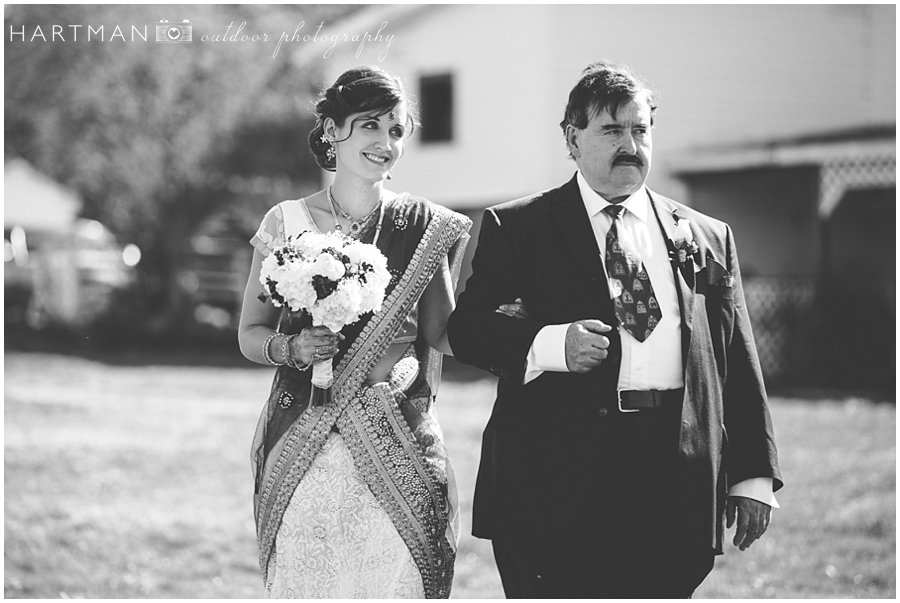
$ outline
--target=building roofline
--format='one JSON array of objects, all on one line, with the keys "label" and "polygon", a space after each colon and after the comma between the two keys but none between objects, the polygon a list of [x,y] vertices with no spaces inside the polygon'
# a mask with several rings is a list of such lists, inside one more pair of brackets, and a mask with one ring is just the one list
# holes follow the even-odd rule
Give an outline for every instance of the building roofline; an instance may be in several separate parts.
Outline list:
[{"label": "building roofline", "polygon": [[821,165],[825,163],[863,157],[896,157],[896,124],[879,124],[812,133],[783,138],[689,148],[675,154],[677,158],[667,162],[672,174],[676,177],[699,173],[737,170],[764,167],[811,165]]}]

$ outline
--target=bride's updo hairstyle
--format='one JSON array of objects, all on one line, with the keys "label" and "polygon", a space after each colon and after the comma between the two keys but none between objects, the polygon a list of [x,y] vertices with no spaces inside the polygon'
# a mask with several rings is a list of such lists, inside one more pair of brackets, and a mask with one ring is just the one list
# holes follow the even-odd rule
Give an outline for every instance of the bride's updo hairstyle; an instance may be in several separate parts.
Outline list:
[{"label": "bride's updo hairstyle", "polygon": [[[418,122],[414,100],[409,95],[398,77],[377,67],[355,67],[344,72],[334,83],[321,94],[316,104],[317,123],[308,136],[308,143],[318,165],[327,171],[335,171],[336,163],[333,156],[329,158],[328,153],[331,143],[323,141],[324,129],[324,122],[328,117],[332,118],[338,127],[344,127],[347,118],[352,114],[366,112],[379,117],[389,112],[402,102],[406,103],[407,112],[406,137],[412,134]],[[352,123],[351,130],[347,137],[352,135]]]}]

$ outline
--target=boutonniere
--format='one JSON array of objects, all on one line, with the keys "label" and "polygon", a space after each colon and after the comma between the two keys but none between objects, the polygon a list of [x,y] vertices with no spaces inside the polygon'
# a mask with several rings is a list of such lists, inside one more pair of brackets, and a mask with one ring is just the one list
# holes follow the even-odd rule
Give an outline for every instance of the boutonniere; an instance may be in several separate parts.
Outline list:
[{"label": "boutonniere", "polygon": [[700,248],[695,241],[690,226],[690,221],[675,214],[676,225],[673,237],[673,244],[676,251],[679,264],[683,267],[686,262],[688,257],[693,257]]}]

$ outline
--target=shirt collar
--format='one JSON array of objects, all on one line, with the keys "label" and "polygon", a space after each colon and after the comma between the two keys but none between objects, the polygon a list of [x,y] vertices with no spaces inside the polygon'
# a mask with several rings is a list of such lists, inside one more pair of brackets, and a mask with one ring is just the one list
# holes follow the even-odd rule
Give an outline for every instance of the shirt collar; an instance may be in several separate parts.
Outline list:
[{"label": "shirt collar", "polygon": [[[589,217],[592,217],[611,204],[592,189],[580,171],[577,171],[577,180],[580,192]],[[620,204],[626,209],[642,221],[646,223],[649,212],[649,197],[645,186],[640,186],[642,187]]]}]

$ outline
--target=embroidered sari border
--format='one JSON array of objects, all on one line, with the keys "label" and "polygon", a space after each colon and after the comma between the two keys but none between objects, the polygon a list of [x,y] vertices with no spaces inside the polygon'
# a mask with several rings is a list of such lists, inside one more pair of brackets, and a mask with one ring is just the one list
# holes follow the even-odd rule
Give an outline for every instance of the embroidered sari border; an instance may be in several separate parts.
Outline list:
[{"label": "embroidered sari border", "polygon": [[355,437],[349,447],[366,482],[406,543],[420,571],[427,598],[449,597],[455,553],[445,537],[448,520],[445,509],[438,505],[439,495],[435,491],[437,479],[422,460],[422,451],[415,449],[418,445],[414,435],[404,419],[390,386],[379,384],[365,389],[356,399],[360,404],[349,407],[340,418],[340,424],[358,430],[361,437]]}]

